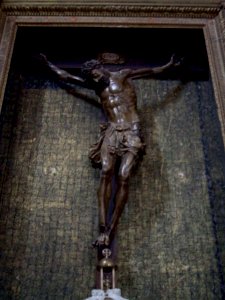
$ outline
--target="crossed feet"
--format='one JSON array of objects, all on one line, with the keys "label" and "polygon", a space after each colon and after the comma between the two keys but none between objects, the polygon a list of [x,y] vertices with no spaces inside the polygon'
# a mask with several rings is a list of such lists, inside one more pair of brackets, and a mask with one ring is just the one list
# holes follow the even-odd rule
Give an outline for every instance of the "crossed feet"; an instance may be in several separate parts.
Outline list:
[{"label": "crossed feet", "polygon": [[111,235],[112,233],[110,229],[105,229],[102,233],[100,229],[100,234],[97,238],[92,244],[92,246],[97,248],[98,247],[105,246],[109,246],[112,238]]}]

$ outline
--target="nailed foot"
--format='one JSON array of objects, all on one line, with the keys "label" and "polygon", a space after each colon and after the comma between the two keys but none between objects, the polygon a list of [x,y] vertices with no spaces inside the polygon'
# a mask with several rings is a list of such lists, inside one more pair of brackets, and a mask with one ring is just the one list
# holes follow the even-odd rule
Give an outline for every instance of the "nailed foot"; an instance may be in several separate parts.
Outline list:
[{"label": "nailed foot", "polygon": [[109,246],[110,243],[109,234],[105,232],[104,233],[100,233],[100,234],[96,241],[92,243],[93,247]]}]

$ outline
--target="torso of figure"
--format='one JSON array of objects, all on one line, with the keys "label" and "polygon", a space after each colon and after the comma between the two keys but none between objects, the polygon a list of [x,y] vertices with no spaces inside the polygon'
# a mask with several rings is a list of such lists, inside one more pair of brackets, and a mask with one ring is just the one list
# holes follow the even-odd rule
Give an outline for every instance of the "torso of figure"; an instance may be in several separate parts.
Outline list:
[{"label": "torso of figure", "polygon": [[101,91],[99,95],[102,103],[103,108],[108,118],[108,121],[118,124],[129,123],[134,123],[139,122],[139,118],[137,112],[137,99],[134,85],[133,84],[132,79],[128,78],[127,74],[130,70],[123,70],[116,72],[109,72],[109,82],[108,86]]}]

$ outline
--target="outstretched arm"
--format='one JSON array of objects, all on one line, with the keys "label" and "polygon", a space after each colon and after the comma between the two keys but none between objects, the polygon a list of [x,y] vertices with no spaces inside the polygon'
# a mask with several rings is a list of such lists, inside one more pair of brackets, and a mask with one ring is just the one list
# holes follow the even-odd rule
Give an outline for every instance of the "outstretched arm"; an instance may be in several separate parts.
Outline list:
[{"label": "outstretched arm", "polygon": [[47,60],[47,58],[44,54],[40,54],[41,59],[44,64],[52,71],[62,80],[68,82],[66,81],[77,83],[84,83],[85,81],[84,79],[78,76],[75,76],[67,72],[66,71],[59,68]]},{"label": "outstretched arm", "polygon": [[131,70],[131,71],[128,75],[129,78],[133,78],[133,79],[137,78],[141,78],[146,76],[150,76],[156,74],[158,74],[173,66],[179,66],[180,64],[180,62],[176,60],[174,55],[173,55],[168,63],[164,65],[159,67],[149,68],[143,68],[135,70]]}]

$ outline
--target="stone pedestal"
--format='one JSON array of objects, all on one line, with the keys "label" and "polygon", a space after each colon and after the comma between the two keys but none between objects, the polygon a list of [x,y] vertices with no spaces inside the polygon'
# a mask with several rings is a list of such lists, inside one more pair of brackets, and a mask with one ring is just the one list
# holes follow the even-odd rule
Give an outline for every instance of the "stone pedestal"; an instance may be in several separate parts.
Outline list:
[{"label": "stone pedestal", "polygon": [[116,300],[129,300],[124,298],[121,295],[121,290],[119,289],[110,289],[105,292],[104,290],[98,289],[93,289],[91,295],[92,293],[92,296],[84,300],[103,300],[107,299]]}]

